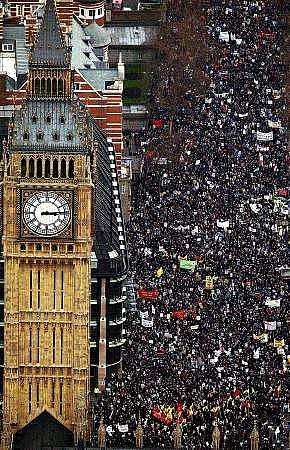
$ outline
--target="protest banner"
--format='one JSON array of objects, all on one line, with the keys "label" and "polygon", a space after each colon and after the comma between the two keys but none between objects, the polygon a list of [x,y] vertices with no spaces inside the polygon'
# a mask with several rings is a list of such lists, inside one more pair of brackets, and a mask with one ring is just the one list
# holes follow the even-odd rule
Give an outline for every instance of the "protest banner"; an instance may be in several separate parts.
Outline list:
[{"label": "protest banner", "polygon": [[153,319],[150,319],[142,318],[141,321],[142,326],[147,327],[153,327]]},{"label": "protest banner", "polygon": [[276,330],[277,325],[276,322],[277,321],[265,321],[264,323],[265,329],[271,331]]},{"label": "protest banner", "polygon": [[143,298],[151,300],[153,300],[157,299],[158,295],[158,290],[156,289],[147,290],[145,289],[138,289],[137,293],[139,298]]},{"label": "protest banner", "polygon": [[276,299],[272,300],[270,299],[266,299],[265,302],[265,306],[267,306],[271,308],[278,307],[280,307],[280,299]]},{"label": "protest banner", "polygon": [[229,42],[230,38],[230,35],[228,31],[220,31],[219,38],[221,40],[227,42]]},{"label": "protest banner", "polygon": [[260,141],[272,141],[273,139],[273,131],[269,132],[263,132],[257,131],[257,140]]},{"label": "protest banner", "polygon": [[190,260],[184,259],[180,259],[179,262],[180,268],[183,269],[190,270],[194,270],[197,264],[197,261]]}]

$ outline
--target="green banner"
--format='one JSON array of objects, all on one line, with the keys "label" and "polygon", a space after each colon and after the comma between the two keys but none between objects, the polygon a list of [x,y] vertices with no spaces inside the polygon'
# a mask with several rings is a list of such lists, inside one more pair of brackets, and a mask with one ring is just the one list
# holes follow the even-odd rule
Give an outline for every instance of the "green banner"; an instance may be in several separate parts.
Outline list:
[{"label": "green banner", "polygon": [[179,260],[180,264],[180,268],[183,269],[191,270],[195,269],[196,265],[197,265],[197,261],[182,259]]}]

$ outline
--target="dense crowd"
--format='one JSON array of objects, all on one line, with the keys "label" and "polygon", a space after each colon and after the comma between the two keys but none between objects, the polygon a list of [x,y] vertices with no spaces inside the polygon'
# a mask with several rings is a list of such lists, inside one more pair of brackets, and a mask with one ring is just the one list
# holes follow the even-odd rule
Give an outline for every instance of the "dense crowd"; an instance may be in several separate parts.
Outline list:
[{"label": "dense crowd", "polygon": [[[210,81],[208,92],[196,102],[189,91],[186,100],[182,98],[173,122],[171,141],[171,154],[162,155],[162,141],[169,127],[167,111],[158,107],[158,98],[154,98],[155,114],[153,125],[141,137],[141,145],[144,155],[142,178],[128,232],[128,240],[132,273],[139,293],[136,310],[127,315],[123,368],[123,377],[108,381],[106,391],[97,402],[107,428],[107,446],[123,447],[134,446],[136,425],[140,416],[144,434],[144,447],[159,448],[172,448],[172,435],[177,422],[181,424],[183,448],[212,448],[212,429],[216,423],[221,431],[221,449],[249,449],[251,431],[256,423],[260,441],[260,449],[286,448],[284,418],[286,412],[287,336],[287,284],[280,273],[287,264],[287,209],[286,140],[283,51],[283,22],[275,1],[249,0],[213,0],[208,2],[206,17],[210,51],[218,55],[216,64],[207,63],[205,70]],[[176,20],[173,9],[168,15],[168,20]],[[166,82],[166,70],[163,79],[156,80],[160,86]]]}]

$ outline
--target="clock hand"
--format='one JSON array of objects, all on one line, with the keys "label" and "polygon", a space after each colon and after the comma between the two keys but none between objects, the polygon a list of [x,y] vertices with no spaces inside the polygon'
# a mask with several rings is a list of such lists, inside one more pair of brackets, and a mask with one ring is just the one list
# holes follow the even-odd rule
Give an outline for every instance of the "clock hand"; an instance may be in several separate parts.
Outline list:
[{"label": "clock hand", "polygon": [[45,211],[41,212],[41,215],[53,215],[54,216],[59,215],[59,212],[54,212]]}]

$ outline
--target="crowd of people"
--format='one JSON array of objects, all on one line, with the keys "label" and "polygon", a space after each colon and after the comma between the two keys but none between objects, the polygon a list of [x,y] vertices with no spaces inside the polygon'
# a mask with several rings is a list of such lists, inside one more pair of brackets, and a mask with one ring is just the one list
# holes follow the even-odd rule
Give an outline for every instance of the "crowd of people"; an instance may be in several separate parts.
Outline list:
[{"label": "crowd of people", "polygon": [[[173,432],[178,422],[182,430],[182,445],[184,449],[212,449],[212,433],[215,425],[219,427],[221,449],[250,449],[250,434],[255,426],[259,433],[259,449],[286,448],[285,416],[287,412],[285,382],[289,360],[287,341],[287,281],[282,275],[287,263],[287,167],[283,51],[284,30],[280,7],[276,1],[256,0],[212,0],[207,2],[205,15],[210,53],[218,55],[216,64],[208,62],[205,69],[209,82],[207,93],[196,100],[189,90],[186,98],[181,99],[172,125],[166,110],[158,107],[158,96],[154,100],[155,116],[150,127],[141,136],[141,148],[144,154],[142,177],[128,231],[128,241],[131,269],[137,292],[137,310],[127,315],[122,377],[107,381],[106,389],[98,401],[97,425],[101,414],[107,431],[106,440],[108,447],[134,447],[136,427],[139,419],[144,433],[144,448],[173,448]],[[161,149],[169,127],[171,148],[163,155]],[[172,8],[168,10],[168,20],[181,20]],[[166,82],[166,70],[163,79],[155,80],[160,86]]]}]

